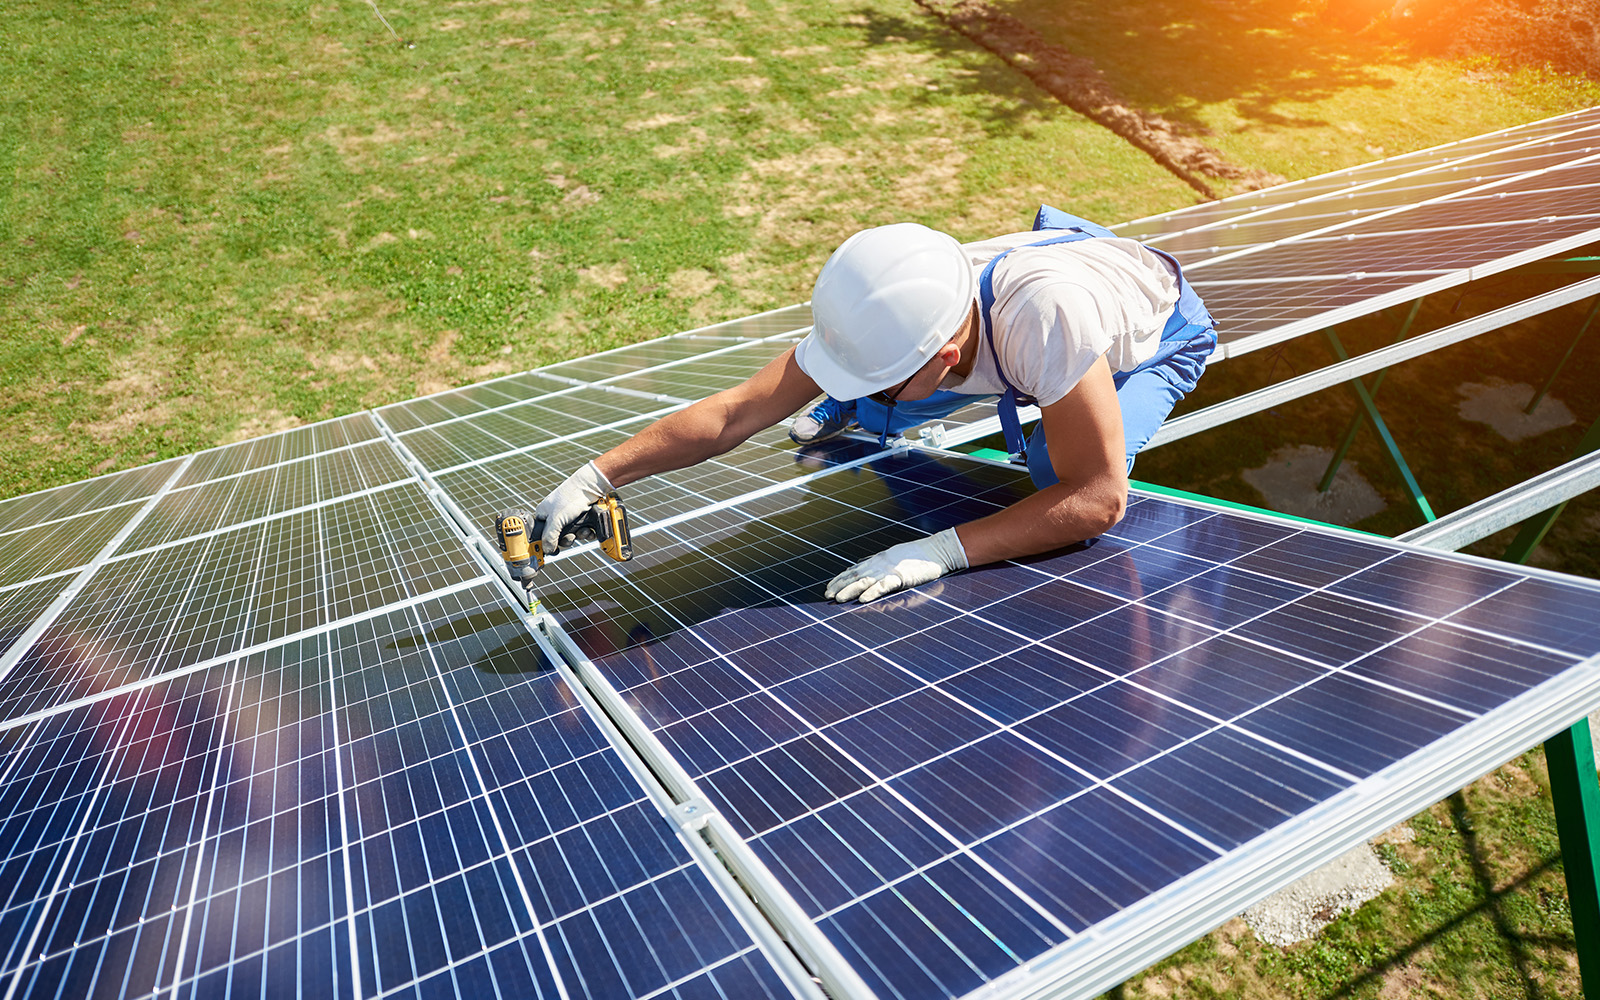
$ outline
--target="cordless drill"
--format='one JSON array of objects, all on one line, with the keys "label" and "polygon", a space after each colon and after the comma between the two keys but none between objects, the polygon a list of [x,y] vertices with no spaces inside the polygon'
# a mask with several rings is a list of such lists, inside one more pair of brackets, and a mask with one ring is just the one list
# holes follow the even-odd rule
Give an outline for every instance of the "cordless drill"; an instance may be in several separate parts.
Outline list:
[{"label": "cordless drill", "polygon": [[[537,572],[544,565],[545,554],[539,540],[544,532],[546,521],[519,510],[512,510],[500,514],[495,521],[496,538],[511,577],[521,586],[531,607],[533,582]],[[625,507],[617,493],[613,491],[591,504],[584,516],[569,527],[570,532],[579,541],[597,540],[603,552],[612,559],[620,562],[632,559],[631,538]]]}]

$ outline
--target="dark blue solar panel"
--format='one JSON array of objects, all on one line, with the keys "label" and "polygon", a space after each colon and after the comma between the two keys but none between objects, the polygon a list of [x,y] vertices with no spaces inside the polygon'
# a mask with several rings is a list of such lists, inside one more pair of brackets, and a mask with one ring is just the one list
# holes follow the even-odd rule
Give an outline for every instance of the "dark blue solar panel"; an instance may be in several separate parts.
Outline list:
[{"label": "dark blue solar panel", "polygon": [[617,997],[725,995],[788,996],[787,990],[658,810],[494,587],[477,589],[367,620],[175,680],[143,684],[1,734],[0,800],[9,844],[0,930],[4,967],[30,995],[125,996],[167,989],[316,997],[469,995],[475,988],[518,996]]},{"label": "dark blue solar panel", "polygon": [[[867,606],[832,606],[820,592],[838,569],[889,544],[991,511],[1023,490],[1013,469],[915,455],[888,459],[635,538],[636,559],[624,569],[583,555],[551,564],[540,597],[880,996],[959,995],[1040,956],[1081,931],[1278,829],[1369,775],[1394,765],[1600,651],[1600,637],[1569,623],[1549,649],[1491,634],[1494,623],[1520,623],[1541,612],[1557,624],[1578,622],[1581,607],[1600,608],[1600,587],[1532,579],[1512,569],[1150,497],[1136,498],[1123,525],[1093,543],[1018,564],[979,568]],[[1565,603],[1510,597],[1533,584],[1561,593]]]}]

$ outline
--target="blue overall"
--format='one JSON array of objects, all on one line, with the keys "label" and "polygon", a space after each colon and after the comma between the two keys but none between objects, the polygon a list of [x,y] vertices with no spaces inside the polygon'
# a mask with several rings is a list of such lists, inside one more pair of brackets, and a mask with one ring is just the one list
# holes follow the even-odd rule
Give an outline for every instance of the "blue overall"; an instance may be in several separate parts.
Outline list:
[{"label": "blue overall", "polygon": [[[1130,371],[1113,374],[1125,435],[1127,469],[1131,472],[1136,454],[1148,442],[1179,400],[1193,390],[1216,343],[1212,319],[1172,256],[1153,248],[1147,248],[1168,261],[1179,280],[1179,298],[1163,330],[1155,356]],[[997,263],[1012,251],[1006,251],[989,262],[979,279],[982,336],[1006,392],[999,397],[998,409],[1009,452],[1023,456],[1037,489],[1059,482],[1050,460],[1042,419],[1027,440],[1023,439],[1017,407],[1035,402],[1021,394],[1004,374],[994,347],[991,314],[994,298],[992,275]],[[962,407],[991,397],[940,389],[923,400],[897,402],[885,427],[891,409],[866,397],[856,401],[856,419],[865,431],[895,433],[947,415]],[[1116,235],[1110,230],[1046,205],[1039,208],[1033,231],[1062,230],[1066,232],[1026,246],[1041,246]]]}]

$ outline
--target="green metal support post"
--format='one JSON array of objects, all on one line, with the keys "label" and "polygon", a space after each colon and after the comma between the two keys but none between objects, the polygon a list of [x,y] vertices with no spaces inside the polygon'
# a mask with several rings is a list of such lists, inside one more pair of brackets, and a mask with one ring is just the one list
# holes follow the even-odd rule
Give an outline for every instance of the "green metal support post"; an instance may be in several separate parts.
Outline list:
[{"label": "green metal support post", "polygon": [[1586,719],[1547,740],[1544,746],[1567,886],[1580,974],[1586,996],[1600,996],[1600,782],[1597,777],[1589,725]]},{"label": "green metal support post", "polygon": [[[1357,435],[1365,422],[1366,416],[1365,410],[1358,410],[1346,431],[1318,486],[1318,492],[1325,492],[1330,488],[1335,477]],[[1413,303],[1393,342],[1398,343],[1406,339],[1417,315],[1423,300],[1418,298]],[[1389,370],[1385,369],[1376,374],[1369,392],[1375,398]]]},{"label": "green metal support post", "polygon": [[1600,311],[1600,298],[1597,298],[1580,328],[1563,357],[1542,386],[1534,395],[1523,412],[1531,415],[1545,396],[1587,332]]},{"label": "green metal support post", "polygon": [[[1591,733],[1587,718],[1545,741],[1544,747],[1560,843],[1580,974],[1586,996],[1600,997],[1600,780],[1597,776]],[[1565,507],[1563,503],[1525,522],[1502,559],[1518,564],[1525,563]],[[1574,459],[1600,449],[1600,419],[1587,430],[1573,454]]]},{"label": "green metal support post", "polygon": [[[1436,516],[1402,454],[1363,381],[1358,378],[1350,381],[1349,385],[1356,394],[1366,415],[1379,435],[1391,460],[1402,479],[1418,511],[1426,522],[1436,521]],[[1333,327],[1324,331],[1335,354],[1340,362],[1348,360],[1349,356]]]}]

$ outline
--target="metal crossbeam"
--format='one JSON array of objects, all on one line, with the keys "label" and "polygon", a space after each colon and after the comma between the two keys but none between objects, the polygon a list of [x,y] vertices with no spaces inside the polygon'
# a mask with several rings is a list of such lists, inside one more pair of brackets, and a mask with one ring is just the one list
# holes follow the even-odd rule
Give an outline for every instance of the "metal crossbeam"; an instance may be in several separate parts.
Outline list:
[{"label": "metal crossbeam", "polygon": [[1559,505],[1583,493],[1600,487],[1600,451],[1595,451],[1476,503],[1445,515],[1430,523],[1395,537],[1400,541],[1448,550],[1456,550]]}]

